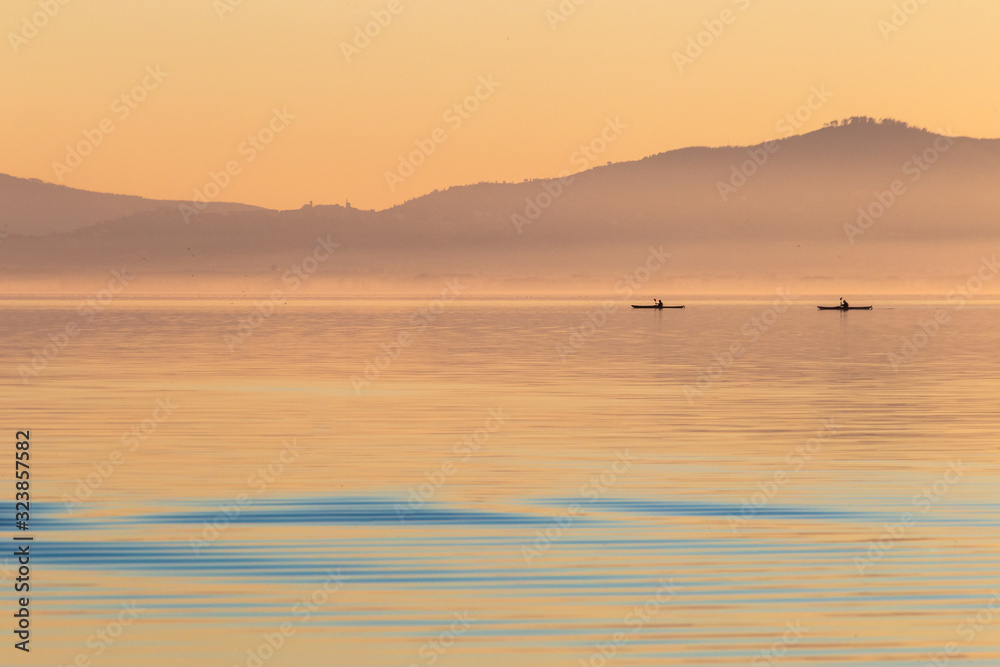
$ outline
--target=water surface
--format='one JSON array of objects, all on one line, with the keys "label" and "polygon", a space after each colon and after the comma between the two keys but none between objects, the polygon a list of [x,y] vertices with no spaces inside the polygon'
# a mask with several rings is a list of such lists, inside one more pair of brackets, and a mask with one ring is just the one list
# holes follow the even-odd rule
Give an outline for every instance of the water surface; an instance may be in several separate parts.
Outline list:
[{"label": "water surface", "polygon": [[[424,299],[281,302],[265,318],[253,300],[119,300],[88,320],[71,300],[2,301],[3,412],[11,441],[17,428],[33,432],[33,650],[28,660],[4,648],[15,664],[40,665],[289,665],[860,665],[923,666],[951,645],[950,665],[1000,665],[1000,477],[996,420],[1000,406],[999,309],[991,303],[955,309],[945,304],[880,302],[873,312],[819,313],[805,301],[772,312],[770,298],[658,312],[588,301],[454,301],[439,309]],[[20,371],[70,322],[80,330],[23,381]],[[925,334],[939,310],[948,320]],[[11,560],[1,574],[11,585]]]}]

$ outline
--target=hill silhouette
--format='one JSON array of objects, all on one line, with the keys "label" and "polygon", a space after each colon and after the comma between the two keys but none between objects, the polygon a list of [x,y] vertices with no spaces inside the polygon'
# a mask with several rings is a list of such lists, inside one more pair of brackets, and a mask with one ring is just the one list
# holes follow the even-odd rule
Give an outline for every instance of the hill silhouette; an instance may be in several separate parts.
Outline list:
[{"label": "hill silhouette", "polygon": [[186,223],[177,203],[85,192],[6,177],[0,178],[0,201],[13,201],[0,222],[10,234],[0,246],[0,275],[29,276],[99,275],[110,267],[126,265],[145,276],[194,289],[232,279],[235,290],[260,291],[276,284],[282,269],[309,255],[319,236],[340,243],[336,258],[320,266],[315,284],[341,290],[463,273],[515,289],[561,290],[569,283],[600,287],[642,261],[648,246],[662,246],[675,255],[670,266],[655,280],[694,286],[714,281],[863,280],[921,281],[960,277],[979,249],[993,253],[1000,229],[1000,140],[949,137],[896,122],[861,118],[758,146],[680,149],[634,161],[601,166],[562,180],[534,180],[516,184],[483,183],[441,190],[379,212],[325,205],[284,212],[216,203]]},{"label": "hill silhouette", "polygon": [[[136,196],[98,193],[81,190],[33,179],[23,179],[0,174],[0,228],[9,234],[40,235],[70,231],[95,224],[141,213],[153,213],[176,210],[181,202],[148,199]],[[212,203],[210,209],[217,212],[257,210],[257,207],[240,204]]]}]

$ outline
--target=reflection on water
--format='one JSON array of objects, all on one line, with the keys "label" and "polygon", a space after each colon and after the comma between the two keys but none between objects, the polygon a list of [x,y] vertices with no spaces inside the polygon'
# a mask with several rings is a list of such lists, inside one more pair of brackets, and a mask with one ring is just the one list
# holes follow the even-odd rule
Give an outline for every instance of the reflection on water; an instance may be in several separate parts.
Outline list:
[{"label": "reflection on water", "polygon": [[[1000,450],[996,435],[1000,372],[995,340],[1000,310],[991,306],[957,309],[934,336],[917,336],[939,306],[883,303],[873,312],[821,313],[799,303],[773,318],[768,300],[655,312],[577,301],[457,301],[429,319],[422,301],[293,301],[240,330],[256,307],[251,301],[120,301],[87,323],[65,344],[43,349],[78,316],[74,303],[49,300],[2,302],[3,405],[8,429],[33,430],[33,652],[13,664],[176,665],[853,665],[1000,664]],[[11,583],[10,557],[0,574]]]}]

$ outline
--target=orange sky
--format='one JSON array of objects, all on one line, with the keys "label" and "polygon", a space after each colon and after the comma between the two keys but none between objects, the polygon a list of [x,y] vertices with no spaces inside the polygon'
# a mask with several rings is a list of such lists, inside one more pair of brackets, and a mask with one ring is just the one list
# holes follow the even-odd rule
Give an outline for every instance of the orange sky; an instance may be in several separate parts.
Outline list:
[{"label": "orange sky", "polygon": [[[517,180],[579,170],[578,147],[600,136],[609,117],[626,126],[618,138],[586,163],[628,160],[683,146],[752,143],[783,135],[792,125],[780,120],[811,100],[794,129],[807,132],[834,118],[858,115],[899,118],[920,126],[971,136],[1000,136],[1000,90],[994,82],[1000,63],[1000,2],[969,0],[958,3],[876,0],[704,0],[695,2],[515,0],[491,3],[465,0],[390,0],[321,2],[317,0],[87,0],[6,0],[0,14],[3,30],[0,113],[5,129],[0,172],[88,189],[187,200],[214,178],[225,184],[218,199],[294,209],[309,201],[384,208],[438,188],[484,180]],[[357,30],[379,17],[386,23],[368,43],[354,41]],[[416,141],[425,146],[412,172],[399,166],[400,155],[420,150]],[[699,34],[704,47],[689,61],[677,58]],[[911,17],[898,10],[892,25],[894,4],[919,8]],[[67,146],[81,144],[85,157],[67,156]],[[830,93],[825,102],[812,94],[813,89]]]}]

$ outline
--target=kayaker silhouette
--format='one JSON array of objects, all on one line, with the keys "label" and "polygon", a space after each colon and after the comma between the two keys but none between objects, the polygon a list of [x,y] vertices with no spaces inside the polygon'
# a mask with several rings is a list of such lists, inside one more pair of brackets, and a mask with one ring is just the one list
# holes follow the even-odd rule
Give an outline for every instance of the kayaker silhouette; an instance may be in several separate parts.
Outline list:
[{"label": "kayaker silhouette", "polygon": [[657,305],[660,309],[661,308],[663,307],[663,303],[662,300],[658,300]]},{"label": "kayaker silhouette", "polygon": [[841,307],[845,309],[847,309],[849,306],[848,302],[841,297],[840,302],[841,300]]}]

